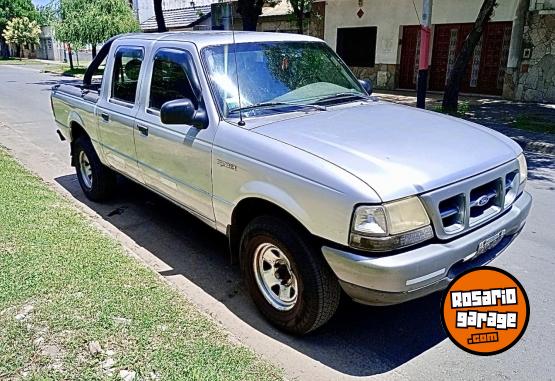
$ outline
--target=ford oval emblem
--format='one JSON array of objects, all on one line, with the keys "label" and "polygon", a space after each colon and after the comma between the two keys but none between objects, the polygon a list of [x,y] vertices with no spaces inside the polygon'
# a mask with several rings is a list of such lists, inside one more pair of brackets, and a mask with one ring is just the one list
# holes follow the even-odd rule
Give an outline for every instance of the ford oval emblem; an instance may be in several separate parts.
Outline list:
[{"label": "ford oval emblem", "polygon": [[488,195],[484,195],[477,199],[476,204],[476,205],[481,207],[486,205],[489,202],[490,198]]}]

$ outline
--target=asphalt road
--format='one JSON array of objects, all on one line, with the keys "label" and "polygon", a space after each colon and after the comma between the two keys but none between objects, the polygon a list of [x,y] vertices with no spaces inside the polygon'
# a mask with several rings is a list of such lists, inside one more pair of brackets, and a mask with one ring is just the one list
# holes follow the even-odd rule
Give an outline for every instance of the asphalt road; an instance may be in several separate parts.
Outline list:
[{"label": "asphalt road", "polygon": [[531,320],[522,340],[507,352],[491,357],[474,356],[461,351],[447,339],[440,322],[439,311],[440,295],[436,294],[400,306],[376,308],[345,302],[336,317],[322,329],[304,338],[296,338],[283,334],[269,326],[258,314],[242,286],[238,267],[229,263],[225,238],[204,225],[193,217],[138,186],[122,181],[117,198],[108,204],[93,204],[84,199],[68,159],[68,146],[57,138],[50,110],[49,89],[53,84],[72,79],[43,74],[34,68],[0,65],[0,144],[9,148],[20,161],[79,205],[97,225],[118,239],[136,256],[162,275],[194,303],[215,318],[240,341],[285,370],[289,379],[319,380],[368,377],[379,379],[509,379],[547,380],[555,377],[554,357],[555,327],[554,289],[555,259],[555,157],[528,153],[530,177],[527,187],[534,197],[534,205],[526,227],[514,244],[492,264],[507,270],[519,279],[527,291],[531,305]]}]

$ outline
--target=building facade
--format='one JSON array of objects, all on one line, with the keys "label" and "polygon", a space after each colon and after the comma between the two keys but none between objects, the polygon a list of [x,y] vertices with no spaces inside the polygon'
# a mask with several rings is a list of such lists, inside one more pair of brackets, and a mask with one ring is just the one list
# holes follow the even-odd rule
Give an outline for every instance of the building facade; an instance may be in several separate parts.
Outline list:
[{"label": "building facade", "polygon": [[[189,8],[208,6],[214,2],[218,2],[218,0],[162,0],[162,10],[171,10]],[[140,24],[141,24],[155,16],[153,1],[151,0],[131,0],[133,1],[132,5],[137,15]]]},{"label": "building facade", "polygon": [[54,37],[53,31],[53,27],[49,26],[42,26],[41,29],[40,41],[39,46],[36,47],[36,57],[42,59],[57,61],[63,61],[65,56],[64,48],[63,43],[57,41]]},{"label": "building facade", "polygon": [[[315,0],[307,17],[305,33],[324,39],[343,59],[359,78],[371,79],[376,89],[415,89],[419,64],[421,0],[392,0],[387,2],[375,0]],[[468,65],[461,87],[463,93],[502,96],[509,99],[550,103],[555,101],[555,0],[499,0],[491,19],[488,23]],[[430,69],[428,87],[431,91],[442,91],[455,59],[472,27],[482,4],[482,0],[435,0],[432,11],[432,32],[429,60]],[[242,28],[241,17],[236,11],[236,3],[232,1],[231,16],[228,3],[212,0],[163,0],[164,13],[170,30]],[[297,32],[297,26],[288,1],[282,0],[277,5],[264,7],[256,30],[278,32]],[[135,0],[144,31],[155,31],[155,23],[151,0]]]},{"label": "building facade", "polygon": [[[468,65],[462,85],[462,92],[503,96],[510,99],[541,102],[555,102],[555,0],[500,0],[492,18],[487,25]],[[371,0],[327,0],[325,4],[323,37],[338,53],[360,78],[370,78],[378,89],[416,89],[420,43],[419,18],[423,1],[395,0],[387,2]],[[432,42],[430,48],[430,70],[428,86],[430,90],[443,91],[446,79],[457,55],[476,18],[482,2],[474,0],[445,0],[434,2],[432,13]],[[527,6],[522,44],[515,44],[511,41],[513,25],[518,7],[524,1]],[[519,60],[517,68],[508,75],[507,65],[510,48],[519,50],[513,53]],[[511,86],[504,84],[508,80]]]},{"label": "building facade", "polygon": [[[234,29],[242,31],[242,21],[241,16],[237,11],[237,2],[223,2],[215,0],[198,0],[194,1],[184,0],[164,0],[163,5],[164,18],[167,29],[171,31],[186,30]],[[288,1],[282,0],[276,4],[263,7],[262,13],[259,17],[257,30],[267,32],[281,32],[298,33],[298,26],[292,14],[292,9]],[[141,29],[145,32],[155,32],[157,28],[154,11],[150,12],[150,0],[138,0],[136,11],[139,16]],[[320,28],[319,37],[323,37],[323,18],[319,25],[317,20],[307,16],[305,33],[313,34],[317,24]],[[318,3],[315,8],[322,5],[326,3]],[[148,13],[152,15],[144,19]]]},{"label": "building facade", "polygon": [[[378,88],[393,89],[398,88],[415,89],[419,55],[419,14],[422,8],[422,1],[395,0],[387,2],[364,0],[335,0],[326,2],[326,12],[324,37],[330,46],[334,47],[359,76],[372,78]],[[511,26],[517,0],[505,0],[500,2],[477,48],[462,87],[463,91],[488,94],[501,95],[507,56],[510,42]],[[445,79],[456,56],[478,13],[481,2],[474,0],[434,1],[432,13],[432,39],[430,57],[430,77],[429,88],[433,90],[442,90],[445,84]]]},{"label": "building facade", "polygon": [[[188,7],[169,9],[163,9],[164,20],[166,27],[169,31],[190,30],[212,30],[211,17],[211,5],[199,6],[195,6],[193,7]],[[140,24],[141,30],[144,32],[156,32],[158,27],[155,16],[152,16]]]}]

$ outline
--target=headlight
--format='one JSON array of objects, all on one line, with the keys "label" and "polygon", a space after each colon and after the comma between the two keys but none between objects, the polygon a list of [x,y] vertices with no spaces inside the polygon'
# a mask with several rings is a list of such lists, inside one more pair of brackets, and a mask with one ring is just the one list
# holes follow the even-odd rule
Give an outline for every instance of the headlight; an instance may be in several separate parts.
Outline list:
[{"label": "headlight", "polygon": [[353,215],[350,237],[350,246],[360,249],[371,251],[388,251],[416,244],[433,237],[433,231],[430,224],[430,220],[427,213],[418,197],[413,197],[377,206],[358,206]]},{"label": "headlight", "polygon": [[521,153],[517,158],[519,166],[519,174],[520,182],[521,186],[519,192],[524,188],[524,183],[527,179],[528,172],[526,159],[523,153]]}]

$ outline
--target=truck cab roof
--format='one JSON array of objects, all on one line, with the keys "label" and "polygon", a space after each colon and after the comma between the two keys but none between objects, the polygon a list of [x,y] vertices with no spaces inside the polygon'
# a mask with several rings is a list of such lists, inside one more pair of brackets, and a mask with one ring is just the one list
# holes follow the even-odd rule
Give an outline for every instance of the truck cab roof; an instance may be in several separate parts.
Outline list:
[{"label": "truck cab roof", "polygon": [[[193,43],[200,49],[206,46],[226,44],[232,44],[234,40],[232,31],[175,31],[177,32],[154,33],[135,33],[123,35],[117,38],[119,40],[132,40],[173,41],[185,41]],[[256,42],[283,41],[306,41],[321,42],[322,40],[314,37],[303,35],[287,33],[255,32],[245,31],[235,31],[235,43]]]}]

